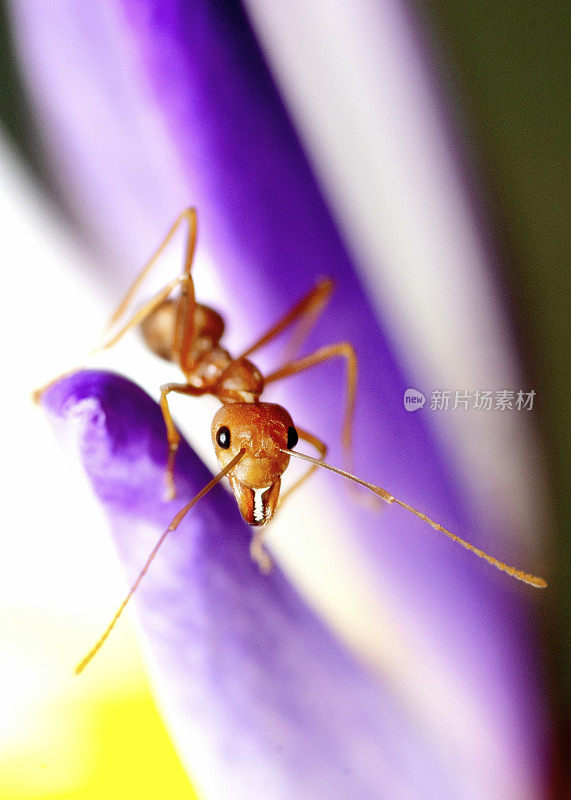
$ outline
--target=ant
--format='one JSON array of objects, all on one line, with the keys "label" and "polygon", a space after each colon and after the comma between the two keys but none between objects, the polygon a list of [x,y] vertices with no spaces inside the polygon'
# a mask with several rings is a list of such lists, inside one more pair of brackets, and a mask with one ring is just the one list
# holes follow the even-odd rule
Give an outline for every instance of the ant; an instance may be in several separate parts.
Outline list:
[{"label": "ant", "polygon": [[[163,384],[160,394],[160,406],[165,422],[169,449],[165,478],[167,500],[175,497],[174,468],[180,436],[173,422],[168,403],[170,392],[193,396],[213,395],[223,404],[213,418],[211,430],[213,443],[221,470],[202,490],[179,511],[159,539],[133,585],[102,636],[76,668],[76,675],[81,672],[105,642],[168,534],[175,530],[192,507],[227,475],[243,518],[255,528],[250,547],[251,555],[264,573],[270,571],[271,561],[262,544],[262,528],[272,520],[280,504],[320,466],[370,490],[389,504],[397,504],[462,546],[513,577],[538,588],[547,587],[544,580],[510,566],[470,544],[384,489],[324,462],[327,446],[314,435],[296,426],[287,410],[279,405],[259,400],[266,386],[334,358],[344,358],[346,365],[346,404],[342,435],[343,448],[348,462],[352,444],[352,425],[357,383],[357,359],[353,347],[347,342],[328,345],[304,357],[288,360],[278,369],[264,377],[249,357],[292,325],[299,323],[293,341],[297,350],[325,308],[333,291],[333,281],[324,278],[267,332],[235,359],[220,343],[224,330],[224,319],[214,310],[196,302],[191,271],[197,240],[197,216],[195,208],[188,208],[178,216],[158,248],[140,272],[111,318],[101,345],[95,352],[111,348],[131,329],[140,326],[145,343],[159,357],[179,365],[185,382]],[[183,270],[119,327],[137,291],[185,220],[188,226]],[[280,498],[281,478],[293,456],[309,463],[309,467]],[[293,449],[301,438],[316,450],[318,458],[297,452]]]}]

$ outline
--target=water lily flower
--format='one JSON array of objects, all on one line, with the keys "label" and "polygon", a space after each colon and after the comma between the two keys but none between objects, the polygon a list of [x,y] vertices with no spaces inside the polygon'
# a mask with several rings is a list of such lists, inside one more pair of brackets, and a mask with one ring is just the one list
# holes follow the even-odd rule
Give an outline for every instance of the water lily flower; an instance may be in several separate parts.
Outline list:
[{"label": "water lily flower", "polygon": [[[237,796],[282,797],[301,796],[519,798],[539,796],[546,785],[549,737],[530,594],[396,508],[382,514],[355,505],[330,476],[318,476],[284,515],[279,538],[296,540],[300,519],[310,519],[330,548],[323,561],[297,537],[298,552],[305,562],[296,576],[356,657],[367,660],[375,679],[341,651],[278,571],[263,579],[248,561],[246,534],[223,491],[215,491],[193,511],[186,534],[177,533],[139,592],[139,611],[152,645],[157,685],[176,744],[205,797],[227,796],[230,780]],[[508,561],[515,548],[493,512],[481,515],[461,471],[454,469],[425,412],[408,414],[401,401],[412,379],[393,334],[395,307],[378,308],[358,277],[357,258],[351,255],[241,6],[218,2],[111,2],[78,8],[66,0],[50,5],[15,0],[13,7],[23,62],[45,137],[45,146],[64,199],[109,254],[108,282],[122,287],[184,206],[196,205],[201,218],[198,260],[207,259],[220,276],[218,306],[238,322],[238,334],[253,340],[325,273],[335,280],[338,291],[307,345],[312,348],[350,340],[359,356],[360,380],[354,428],[356,474],[381,485],[461,535]],[[159,501],[164,452],[157,410],[129,384],[109,375],[81,373],[56,385],[44,398],[52,414],[77,428],[85,466],[109,514],[115,540],[131,578],[175,508]],[[337,434],[343,417],[341,371],[333,364],[279,385],[271,398],[287,406],[301,426],[327,439],[332,463],[343,463]],[[385,2],[377,25],[412,74],[410,92],[432,80],[413,23],[399,3]],[[386,114],[398,124],[404,147],[414,147],[421,129],[427,162],[455,171],[455,148],[438,129],[401,114],[398,94]],[[450,211],[438,187],[443,241],[467,254],[480,288],[492,284],[482,247],[461,249],[467,235],[461,223],[471,206],[454,180],[462,205],[459,217]],[[190,496],[208,481],[204,469],[185,448],[177,468]],[[460,291],[457,310],[498,325],[498,309],[483,289],[474,307]],[[391,228],[390,198],[385,200],[383,227]],[[460,283],[453,258],[448,276]],[[385,253],[399,265],[398,247]],[[423,237],[423,229],[415,226],[407,235]]]}]

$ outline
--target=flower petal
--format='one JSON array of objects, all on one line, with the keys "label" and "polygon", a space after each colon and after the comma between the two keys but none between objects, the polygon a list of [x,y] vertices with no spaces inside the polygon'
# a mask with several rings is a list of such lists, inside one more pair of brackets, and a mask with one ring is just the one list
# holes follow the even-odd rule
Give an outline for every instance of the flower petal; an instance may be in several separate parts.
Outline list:
[{"label": "flower petal", "polygon": [[[269,575],[261,575],[248,555],[249,527],[242,522],[231,494],[217,486],[188,516],[162,548],[135,596],[143,628],[148,636],[157,687],[183,759],[205,797],[339,798],[458,797],[459,788],[450,784],[441,763],[391,697],[390,687],[382,688],[349,658],[275,567]],[[161,410],[141,389],[115,374],[88,371],[77,373],[51,386],[42,399],[60,434],[77,444],[89,478],[110,519],[113,536],[131,582],[138,573],[144,560],[178,508],[209,481],[209,473],[183,441],[177,459],[177,484],[181,499],[169,503],[161,502],[167,448]]]},{"label": "flower petal", "polygon": [[[246,0],[245,5],[261,39],[271,68],[334,209],[351,251],[356,254],[363,280],[383,316],[399,357],[427,397],[438,387],[454,390],[485,388],[497,391],[522,385],[509,318],[510,299],[502,289],[501,261],[486,210],[489,200],[478,193],[468,150],[461,137],[431,49],[435,51],[414,9],[394,0],[356,4],[350,0],[329,0],[325,23],[322,0],[310,0],[294,8],[289,1]],[[532,426],[534,415],[459,408],[461,413],[431,413],[432,423],[457,455],[456,468],[464,484],[474,487],[480,516],[486,520],[491,486],[497,503],[490,520],[534,553],[538,547],[537,531],[545,516],[541,495],[543,465]]]},{"label": "flower petal", "polygon": [[[502,535],[495,529],[481,530],[422,417],[406,413],[401,400],[409,382],[395,359],[393,349],[361,286],[244,17],[222,5],[165,3],[152,10],[140,3],[122,3],[147,75],[203,212],[206,245],[214,250],[237,308],[263,309],[264,318],[279,316],[296,287],[305,289],[324,271],[336,280],[339,291],[312,340],[314,347],[341,340],[351,340],[359,356],[361,380],[355,425],[355,472],[381,484],[457,532],[494,552]],[[424,703],[439,705],[441,726],[435,705],[428,714],[443,747],[470,753],[471,767],[494,775],[497,786],[508,768],[497,754],[506,748],[534,753],[540,740],[536,712],[539,689],[530,688],[529,664],[536,662],[526,643],[529,638],[525,596],[470,556],[441,541],[426,541],[432,532],[395,511],[383,517],[360,511],[358,531],[370,548],[382,603],[392,603],[404,625],[400,632],[412,655],[414,642],[421,647],[424,669],[416,671],[407,658],[407,680],[417,714]],[[323,368],[297,381],[297,392],[284,391],[294,413],[319,435],[330,431],[331,458],[339,464],[342,456],[334,435],[340,424],[340,408],[323,399],[340,398],[338,371]],[[343,495],[332,493],[337,515],[354,518],[354,511]],[[470,717],[482,749],[476,754],[465,725]],[[463,663],[461,683],[455,673],[457,664]],[[518,775],[512,772],[506,783],[518,784]],[[510,652],[510,659],[501,659],[500,652]],[[440,700],[448,693],[446,711]]]}]

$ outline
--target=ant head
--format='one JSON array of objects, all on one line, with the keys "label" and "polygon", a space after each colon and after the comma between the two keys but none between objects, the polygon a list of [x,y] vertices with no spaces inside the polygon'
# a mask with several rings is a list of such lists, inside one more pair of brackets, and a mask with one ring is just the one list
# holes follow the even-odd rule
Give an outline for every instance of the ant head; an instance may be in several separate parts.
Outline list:
[{"label": "ant head", "polygon": [[298,437],[290,415],[282,406],[263,402],[250,403],[233,403],[222,406],[214,417],[212,425],[212,437],[219,464],[223,469],[243,448],[245,453],[228,475],[233,490],[242,515],[249,524],[259,526],[269,522],[276,511],[282,475],[289,463],[291,457],[281,450],[294,448]]}]

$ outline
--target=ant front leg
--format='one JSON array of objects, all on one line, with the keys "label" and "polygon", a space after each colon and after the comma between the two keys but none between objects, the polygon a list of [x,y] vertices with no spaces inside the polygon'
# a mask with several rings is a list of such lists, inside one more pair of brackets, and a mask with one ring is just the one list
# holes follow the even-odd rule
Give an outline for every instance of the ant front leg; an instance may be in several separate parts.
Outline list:
[{"label": "ant front leg", "polygon": [[194,396],[199,396],[202,392],[187,384],[168,383],[161,386],[160,405],[167,431],[167,438],[169,447],[168,458],[165,480],[166,484],[165,495],[165,500],[172,500],[176,495],[176,490],[174,482],[174,463],[181,437],[172,419],[168,403],[167,397],[170,392]]}]

